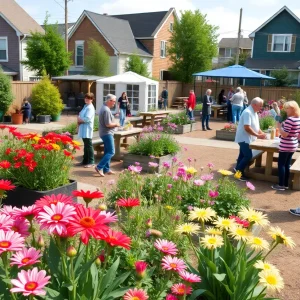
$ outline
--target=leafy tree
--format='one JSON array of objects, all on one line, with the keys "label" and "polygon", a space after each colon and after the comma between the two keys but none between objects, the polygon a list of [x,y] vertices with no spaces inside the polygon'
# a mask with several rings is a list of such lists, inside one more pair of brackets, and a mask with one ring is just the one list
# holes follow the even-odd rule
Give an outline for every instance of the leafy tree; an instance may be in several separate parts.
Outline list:
[{"label": "leafy tree", "polygon": [[209,24],[206,19],[206,15],[202,14],[197,10],[193,12],[189,10],[182,13],[182,17],[179,21],[175,21],[172,36],[170,40],[170,45],[167,50],[173,64],[171,71],[178,80],[185,82],[191,82],[193,73],[211,69],[212,63],[212,58],[216,56],[217,52],[217,35],[216,31],[218,27]]},{"label": "leafy tree", "polygon": [[0,111],[4,114],[6,113],[9,107],[13,101],[14,97],[13,93],[12,92],[11,80],[10,77],[5,74],[4,73],[1,67],[0,68]]},{"label": "leafy tree", "polygon": [[131,54],[133,55],[130,55],[128,60],[125,64],[125,71],[131,71],[136,73],[140,75],[145,77],[149,77],[149,74],[147,64],[142,61],[141,57],[136,54]]},{"label": "leafy tree", "polygon": [[37,75],[42,75],[42,71],[45,70],[50,77],[55,76],[63,75],[66,70],[68,69],[72,62],[71,59],[71,53],[66,51],[65,43],[63,39],[59,33],[56,25],[48,25],[48,14],[46,17],[44,24],[45,34],[36,32],[32,33],[32,37],[28,40],[26,49],[27,59],[21,62],[32,71],[37,71]]},{"label": "leafy tree", "polygon": [[[238,64],[242,66],[244,66],[246,61],[250,56],[250,53],[245,52],[241,52],[239,56],[239,60]],[[234,55],[226,64],[226,66],[230,66],[235,65],[236,57],[236,55]]]},{"label": "leafy tree", "polygon": [[109,76],[110,74],[109,70],[110,66],[110,58],[104,47],[97,42],[96,40],[92,39],[91,38],[88,42],[88,54],[85,58],[85,73],[87,74],[101,76]]},{"label": "leafy tree", "polygon": [[277,87],[284,86],[290,86],[292,82],[290,78],[289,77],[289,73],[286,67],[282,67],[284,68],[278,70],[274,70],[272,71],[270,76],[276,78],[275,80],[270,80],[270,84]]}]

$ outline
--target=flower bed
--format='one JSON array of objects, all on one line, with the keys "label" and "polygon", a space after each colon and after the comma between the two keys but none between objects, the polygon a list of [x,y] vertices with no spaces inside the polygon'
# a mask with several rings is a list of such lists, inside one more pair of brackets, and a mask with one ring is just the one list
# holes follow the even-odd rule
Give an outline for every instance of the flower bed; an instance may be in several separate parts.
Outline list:
[{"label": "flower bed", "polygon": [[237,125],[232,123],[227,123],[229,124],[225,124],[223,129],[219,130],[216,130],[216,139],[221,140],[233,141],[235,140],[235,136],[237,127]]},{"label": "flower bed", "polygon": [[172,133],[177,134],[182,134],[190,132],[196,130],[196,123],[191,121],[185,112],[179,112],[181,113],[174,114],[170,114],[167,118],[163,119],[162,124],[164,131],[165,131],[172,134]]}]

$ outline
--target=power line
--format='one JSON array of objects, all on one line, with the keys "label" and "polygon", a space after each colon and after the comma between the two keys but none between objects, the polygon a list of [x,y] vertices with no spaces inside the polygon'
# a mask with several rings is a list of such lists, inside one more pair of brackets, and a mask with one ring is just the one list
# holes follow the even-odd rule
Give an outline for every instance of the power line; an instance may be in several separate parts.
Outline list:
[{"label": "power line", "polygon": [[56,0],[53,1],[55,2],[64,10],[66,9]]}]

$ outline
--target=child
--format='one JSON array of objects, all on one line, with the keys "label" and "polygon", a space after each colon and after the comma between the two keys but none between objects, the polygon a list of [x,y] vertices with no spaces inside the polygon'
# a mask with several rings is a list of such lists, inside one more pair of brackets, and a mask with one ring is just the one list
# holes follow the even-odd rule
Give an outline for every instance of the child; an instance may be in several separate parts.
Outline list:
[{"label": "child", "polygon": [[25,99],[23,101],[23,105],[21,111],[22,109],[23,115],[23,122],[25,122],[25,124],[28,124],[30,120],[31,114],[31,104],[27,101],[29,100]]}]

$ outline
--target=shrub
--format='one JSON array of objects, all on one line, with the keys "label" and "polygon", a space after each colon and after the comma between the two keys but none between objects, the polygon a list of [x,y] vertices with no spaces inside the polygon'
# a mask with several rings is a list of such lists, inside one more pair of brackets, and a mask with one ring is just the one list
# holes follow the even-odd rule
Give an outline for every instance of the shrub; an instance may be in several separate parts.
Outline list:
[{"label": "shrub", "polygon": [[163,119],[162,124],[166,125],[170,123],[177,125],[184,125],[192,123],[188,116],[185,112],[181,112],[176,114],[171,114],[166,118]]},{"label": "shrub", "polygon": [[270,113],[270,111],[263,111],[263,112],[259,114],[259,118],[260,128],[262,130],[266,130],[270,128],[275,126],[276,122],[274,118]]},{"label": "shrub", "polygon": [[5,75],[0,66],[0,111],[2,111],[4,115],[6,113],[14,98],[12,91],[11,82],[11,80],[9,76]]},{"label": "shrub", "polygon": [[200,104],[198,104],[195,106],[195,110],[202,110],[203,105],[201,102]]}]

